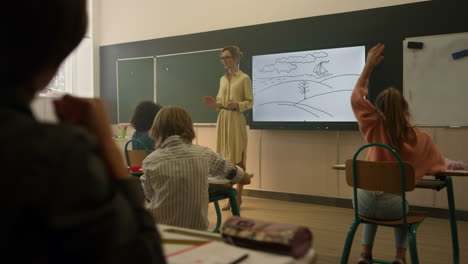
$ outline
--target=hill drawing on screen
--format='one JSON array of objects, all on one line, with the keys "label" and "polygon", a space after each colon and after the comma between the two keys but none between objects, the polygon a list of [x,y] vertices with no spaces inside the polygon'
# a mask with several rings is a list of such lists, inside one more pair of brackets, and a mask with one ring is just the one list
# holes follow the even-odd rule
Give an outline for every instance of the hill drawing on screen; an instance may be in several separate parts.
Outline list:
[{"label": "hill drawing on screen", "polygon": [[350,96],[356,82],[365,64],[365,46],[348,47],[328,49],[253,56],[252,61],[253,65],[252,70],[253,89],[254,97],[253,122],[355,122],[356,120],[350,106]]}]

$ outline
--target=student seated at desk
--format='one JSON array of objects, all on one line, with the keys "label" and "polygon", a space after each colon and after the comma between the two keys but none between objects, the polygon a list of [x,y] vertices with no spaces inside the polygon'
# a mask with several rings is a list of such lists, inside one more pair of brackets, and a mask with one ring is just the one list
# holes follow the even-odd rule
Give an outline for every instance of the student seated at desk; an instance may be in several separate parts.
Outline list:
[{"label": "student seated at desk", "polygon": [[[368,80],[372,71],[383,59],[384,45],[378,44],[370,49],[365,66],[351,96],[351,105],[358,122],[360,131],[367,143],[382,143],[390,146],[398,152],[402,160],[411,164],[415,171],[415,181],[417,182],[426,174],[433,174],[446,169],[444,158],[431,137],[417,127],[410,124],[410,116],[407,102],[396,88],[389,88],[381,92],[376,99],[375,106],[364,97],[368,94]],[[379,193],[358,189],[359,213],[363,216],[376,219],[398,219],[402,217],[401,196],[397,194],[387,193]],[[363,228],[361,257],[358,263],[365,264],[371,263],[372,248],[377,228],[374,224],[364,224]],[[406,229],[395,228],[396,251],[395,264],[405,263],[406,250],[408,246]],[[386,149],[373,147],[369,151],[367,157],[368,161],[394,161],[393,155]]]},{"label": "student seated at desk", "polygon": [[152,101],[143,101],[138,104],[135,109],[132,117],[130,122],[133,127],[135,131],[132,136],[132,139],[136,139],[142,142],[144,145],[136,141],[132,141],[132,150],[145,150],[148,148],[152,150],[155,148],[155,143],[153,139],[149,137],[149,131],[159,110],[162,109],[160,105],[155,103]]},{"label": "student seated at desk", "polygon": [[250,176],[241,168],[224,159],[218,154],[206,147],[192,144],[195,134],[191,117],[185,109],[177,106],[164,106],[156,117],[149,135],[157,141],[157,149],[148,156],[143,162],[143,174],[140,179],[146,196],[150,201],[147,207],[156,218],[157,224],[164,224],[195,229],[204,230],[208,229],[208,205],[209,201],[208,192],[208,176],[222,176],[234,183],[250,184]]},{"label": "student seated at desk", "polygon": [[143,195],[138,181],[129,175],[121,155],[112,139],[109,117],[101,100],[65,96],[54,101],[56,113],[60,120],[58,124],[42,123],[35,119],[30,106],[34,97],[46,88],[64,60],[78,45],[85,35],[87,25],[86,0],[45,0],[41,1],[13,1],[4,7],[2,18],[10,22],[4,33],[12,38],[3,43],[5,50],[2,63],[2,99],[0,103],[0,117],[2,124],[0,135],[3,140],[0,154],[4,167],[0,194],[3,214],[0,219],[2,246],[2,260],[10,259],[17,263],[107,263],[111,264],[136,263],[165,263],[159,236],[151,217],[142,206]]}]

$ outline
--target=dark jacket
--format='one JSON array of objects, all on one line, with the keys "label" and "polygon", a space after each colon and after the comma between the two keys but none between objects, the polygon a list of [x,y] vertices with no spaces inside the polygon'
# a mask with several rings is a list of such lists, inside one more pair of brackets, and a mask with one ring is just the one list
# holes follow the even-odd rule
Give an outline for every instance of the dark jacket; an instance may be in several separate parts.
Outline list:
[{"label": "dark jacket", "polygon": [[107,176],[106,169],[100,159],[94,154],[96,146],[95,138],[82,129],[69,125],[40,123],[36,121],[27,107],[0,106],[0,136],[2,140],[1,159],[3,167],[0,199],[2,211],[0,219],[0,240],[4,259],[11,259],[18,263],[165,263],[159,237],[152,218],[143,207],[144,197],[138,180],[114,180]]}]

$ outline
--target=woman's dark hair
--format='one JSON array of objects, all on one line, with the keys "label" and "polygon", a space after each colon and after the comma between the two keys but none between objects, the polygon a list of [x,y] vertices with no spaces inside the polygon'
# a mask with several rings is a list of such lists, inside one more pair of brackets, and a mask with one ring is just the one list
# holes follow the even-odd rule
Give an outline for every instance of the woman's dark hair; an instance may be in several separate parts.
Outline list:
[{"label": "woman's dark hair", "polygon": [[144,132],[150,130],[150,129],[157,114],[161,108],[161,106],[151,101],[143,101],[138,104],[135,109],[132,117],[130,122],[137,132]]},{"label": "woman's dark hair", "polygon": [[4,34],[9,39],[3,42],[6,47],[3,54],[4,58],[1,68],[3,86],[10,90],[10,93],[19,88],[30,89],[33,80],[41,71],[54,70],[59,67],[62,62],[78,45],[84,36],[87,28],[87,21],[86,0],[54,0],[26,1],[18,0],[9,2],[2,14],[2,24],[6,25]]}]

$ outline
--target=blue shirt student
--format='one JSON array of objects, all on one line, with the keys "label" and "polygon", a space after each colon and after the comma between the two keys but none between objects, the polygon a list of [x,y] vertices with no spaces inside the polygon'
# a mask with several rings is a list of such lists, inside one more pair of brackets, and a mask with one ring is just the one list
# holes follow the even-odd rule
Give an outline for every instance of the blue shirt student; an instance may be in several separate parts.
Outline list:
[{"label": "blue shirt student", "polygon": [[[132,139],[138,139],[132,142],[132,150],[155,150],[155,141],[149,137],[149,130],[151,129],[154,120],[161,107],[160,105],[155,103],[152,101],[142,101],[137,105],[135,109],[132,117],[130,123],[135,129]],[[141,141],[142,143],[138,142],[137,140]]]},{"label": "blue shirt student", "polygon": [[[132,141],[132,149],[135,150],[154,150],[155,148],[155,141],[151,138],[149,136],[149,131],[140,132],[136,131],[133,134],[132,139],[137,139],[138,141]],[[140,141],[141,141],[141,143],[139,142]]]}]

